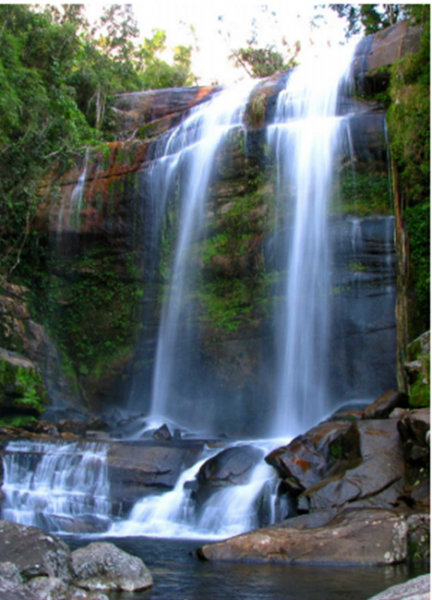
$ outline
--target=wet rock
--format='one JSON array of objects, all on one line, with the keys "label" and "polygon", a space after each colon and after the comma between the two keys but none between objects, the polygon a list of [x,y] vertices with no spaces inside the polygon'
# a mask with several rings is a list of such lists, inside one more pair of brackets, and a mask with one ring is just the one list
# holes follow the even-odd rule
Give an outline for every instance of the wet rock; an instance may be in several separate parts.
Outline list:
[{"label": "wet rock", "polygon": [[70,551],[67,545],[59,539],[37,528],[4,521],[0,521],[0,561],[16,563],[22,577],[34,577],[38,576],[57,577],[67,582],[71,579]]},{"label": "wet rock", "polygon": [[310,487],[302,494],[309,499],[310,508],[314,510],[344,505],[356,501],[356,506],[379,506],[387,508],[394,506],[403,491],[404,463],[401,441],[395,420],[371,420],[357,422],[353,427],[358,428],[359,440],[360,458],[350,464],[342,464],[340,472],[334,472]]},{"label": "wet rock", "polygon": [[108,476],[110,483],[110,492],[113,502],[119,502],[126,509],[144,495],[152,493],[156,490],[165,491],[173,488],[182,470],[191,467],[198,459],[203,447],[203,442],[191,441],[172,440],[168,442],[135,442],[109,443],[107,455]]},{"label": "wet rock", "polygon": [[31,579],[27,585],[28,587],[39,600],[62,600],[66,598],[68,587],[61,579],[53,577],[36,577]]},{"label": "wet rock", "polygon": [[104,542],[100,543],[93,543],[72,552],[72,559],[73,571],[75,576],[74,585],[91,590],[119,590],[132,591],[145,589],[153,585],[151,573],[140,559],[125,552],[110,543]]},{"label": "wet rock", "polygon": [[428,511],[423,513],[415,513],[407,516],[408,532],[408,541],[409,557],[411,561],[418,561],[426,563],[429,563],[430,559],[430,515]]},{"label": "wet rock", "polygon": [[167,425],[165,424],[158,429],[154,432],[152,438],[158,441],[167,441],[171,440],[173,436],[172,435]]},{"label": "wet rock", "polygon": [[199,549],[198,553],[201,558],[218,561],[247,561],[287,563],[350,564],[364,564],[383,565],[401,562],[407,557],[407,537],[408,527],[405,519],[392,511],[380,509],[347,509],[324,525],[310,529],[290,528],[288,523],[283,527],[273,526],[243,534],[218,543],[204,546]]},{"label": "wet rock", "polygon": [[196,478],[196,483],[193,497],[199,505],[203,505],[211,495],[222,488],[232,485],[243,485],[248,483],[252,469],[263,459],[263,452],[258,448],[251,446],[236,446],[224,450],[204,463],[201,467]]},{"label": "wet rock", "polygon": [[423,575],[410,580],[402,584],[395,585],[376,595],[368,600],[430,600],[430,575]]},{"label": "wet rock", "polygon": [[[359,455],[358,430],[349,422],[325,422],[315,427],[303,435],[299,436],[286,446],[274,450],[264,459],[277,470],[282,478],[289,484],[292,478],[303,490],[322,480],[325,473],[334,463],[335,458],[357,459]],[[298,494],[298,489],[291,485],[293,494]]]},{"label": "wet rock", "polygon": [[376,400],[364,410],[364,419],[382,419],[387,418],[394,409],[399,408],[408,408],[409,397],[405,394],[394,390],[389,390]]}]

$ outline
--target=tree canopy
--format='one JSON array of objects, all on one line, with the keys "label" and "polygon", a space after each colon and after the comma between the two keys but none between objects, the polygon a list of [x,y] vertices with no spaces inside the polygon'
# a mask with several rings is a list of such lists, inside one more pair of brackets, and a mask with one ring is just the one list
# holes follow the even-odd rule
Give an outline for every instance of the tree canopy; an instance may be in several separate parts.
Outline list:
[{"label": "tree canopy", "polygon": [[0,229],[1,271],[13,269],[19,260],[20,252],[38,201],[37,186],[43,172],[55,158],[67,161],[86,146],[109,138],[109,122],[105,108],[109,97],[116,93],[162,87],[190,85],[195,79],[191,71],[191,48],[181,46],[174,49],[173,65],[169,65],[159,57],[166,47],[165,33],[157,30],[152,37],[137,44],[138,30],[130,5],[110,5],[105,9],[99,22],[93,26],[88,23],[83,5],[39,6],[2,4],[0,8],[0,159]]}]

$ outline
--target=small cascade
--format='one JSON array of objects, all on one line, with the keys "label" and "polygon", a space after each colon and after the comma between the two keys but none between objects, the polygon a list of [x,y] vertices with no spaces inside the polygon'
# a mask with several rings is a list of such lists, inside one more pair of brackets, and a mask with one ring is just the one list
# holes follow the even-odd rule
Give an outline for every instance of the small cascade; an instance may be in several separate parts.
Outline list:
[{"label": "small cascade", "polygon": [[[206,104],[193,109],[189,117],[164,140],[162,146],[156,149],[158,156],[152,171],[152,185],[157,191],[159,216],[173,194],[177,194],[179,210],[178,221],[178,231],[168,291],[164,299],[163,309],[159,330],[153,381],[151,412],[150,417],[153,423],[159,424],[168,418],[190,426],[193,414],[185,414],[185,409],[173,401],[178,381],[185,377],[185,373],[178,373],[176,369],[176,357],[193,354],[192,315],[196,307],[191,297],[195,284],[197,260],[191,253],[192,244],[203,235],[206,200],[213,169],[216,152],[233,129],[242,127],[243,115],[250,91],[254,84],[248,83],[223,91]],[[209,412],[206,408],[193,406],[194,415],[200,410],[200,422],[205,430],[212,423],[207,423]]]},{"label": "small cascade", "polygon": [[57,240],[61,241],[62,232],[70,229],[79,231],[79,222],[87,174],[89,155],[89,149],[87,148],[85,155],[83,167],[80,174],[77,182],[73,190],[68,203],[66,196],[63,195],[57,221]]},{"label": "small cascade", "polygon": [[287,80],[286,89],[279,94],[275,122],[268,130],[268,140],[276,154],[278,179],[277,186],[279,201],[286,218],[292,225],[287,230],[289,248],[286,260],[285,301],[279,312],[277,408],[274,420],[274,435],[296,435],[322,418],[328,410],[327,399],[327,365],[326,361],[329,330],[330,254],[327,218],[334,168],[334,158],[339,147],[344,130],[342,117],[337,115],[339,95],[343,83],[347,85],[352,49],[344,47],[322,53],[312,61],[294,69]]},{"label": "small cascade", "polygon": [[[247,482],[243,485],[228,485],[217,491],[198,509],[193,499],[194,481],[204,463],[221,452],[221,448],[214,449],[206,448],[203,455],[193,466],[182,473],[173,490],[162,495],[154,495],[146,497],[136,503],[128,519],[114,524],[108,533],[111,536],[144,536],[195,539],[196,538],[220,539],[241,533],[274,521],[277,480],[275,471],[262,460],[253,469]],[[253,442],[253,446],[261,449],[266,454],[275,446],[275,442]]]},{"label": "small cascade", "polygon": [[106,447],[100,444],[61,442],[50,442],[12,441],[7,444],[3,457],[4,481],[2,489],[5,495],[2,507],[2,519],[39,527],[49,531],[66,533],[77,531],[100,532],[106,530],[111,523],[110,516],[112,511],[110,499],[110,488],[107,475]]}]

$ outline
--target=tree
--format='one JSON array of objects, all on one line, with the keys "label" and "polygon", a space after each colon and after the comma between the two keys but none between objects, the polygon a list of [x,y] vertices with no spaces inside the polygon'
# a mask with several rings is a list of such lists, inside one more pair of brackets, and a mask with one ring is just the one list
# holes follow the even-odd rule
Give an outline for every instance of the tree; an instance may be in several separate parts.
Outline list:
[{"label": "tree", "polygon": [[283,55],[277,51],[274,47],[268,45],[263,48],[253,47],[253,43],[248,43],[247,48],[240,48],[232,52],[229,58],[234,61],[235,66],[244,68],[249,76],[255,78],[259,78],[269,76],[277,72],[289,69],[296,65],[296,57],[300,48],[299,44],[296,44],[294,52],[289,56],[284,59]]},{"label": "tree", "polygon": [[394,4],[330,4],[329,7],[336,12],[338,16],[347,20],[346,37],[350,37],[363,31],[364,35],[369,35],[396,23],[403,18],[413,18],[416,11],[411,8],[415,5]]}]

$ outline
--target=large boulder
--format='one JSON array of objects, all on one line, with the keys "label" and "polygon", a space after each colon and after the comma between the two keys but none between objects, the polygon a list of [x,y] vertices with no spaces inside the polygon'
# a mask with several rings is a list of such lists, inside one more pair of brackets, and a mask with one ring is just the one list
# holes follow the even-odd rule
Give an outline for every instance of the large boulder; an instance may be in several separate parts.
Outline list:
[{"label": "large boulder", "polygon": [[121,504],[123,511],[130,509],[134,503],[145,495],[159,491],[167,491],[174,487],[183,469],[191,467],[198,459],[204,446],[202,441],[180,441],[172,440],[168,442],[133,442],[113,443],[109,444],[107,454],[108,477],[110,482],[110,492],[112,500]]},{"label": "large boulder", "polygon": [[323,422],[306,433],[295,438],[290,444],[272,451],[265,459],[269,464],[275,468],[294,494],[298,493],[321,481],[330,467],[334,465],[335,459],[357,460],[360,455],[359,450],[358,431],[354,425],[349,422]]},{"label": "large boulder", "polygon": [[70,581],[72,577],[70,555],[70,551],[67,545],[59,539],[37,528],[0,520],[0,562],[11,562],[17,566],[21,575],[26,578],[41,576],[59,578],[66,582]]},{"label": "large boulder", "polygon": [[117,590],[134,591],[148,588],[153,585],[151,573],[139,558],[128,554],[110,543],[103,542],[101,543],[92,543],[85,547],[72,552],[72,559],[73,571],[75,576],[74,585],[91,590]]},{"label": "large boulder", "polygon": [[199,505],[203,505],[211,495],[222,488],[232,485],[243,485],[248,483],[252,470],[263,457],[263,452],[259,449],[252,446],[240,445],[223,450],[215,456],[204,463],[201,467],[196,478],[196,483],[193,496]]},{"label": "large boulder", "polygon": [[402,584],[395,585],[376,595],[368,600],[430,600],[430,575],[421,575]]},{"label": "large boulder", "polygon": [[393,419],[383,420],[371,420],[360,421],[352,426],[358,430],[360,443],[360,452],[361,460],[352,468],[342,469],[338,472],[332,473],[307,489],[302,495],[309,500],[310,509],[314,510],[344,505],[348,503],[353,503],[357,506],[376,506],[388,508],[392,508],[403,491],[404,463],[401,441],[397,427],[397,421]]},{"label": "large boulder", "polygon": [[307,563],[352,565],[356,564],[385,565],[402,562],[407,557],[407,537],[408,527],[405,519],[392,511],[380,509],[347,509],[323,525],[313,528],[291,528],[288,520],[284,526],[271,526],[240,535],[221,542],[201,547],[197,552],[200,557],[208,560],[221,561],[246,561],[288,563]]},{"label": "large boulder", "polygon": [[8,562],[0,562],[0,597],[4,600],[39,600],[38,596],[34,595],[24,583],[18,568],[14,563]]},{"label": "large boulder", "polygon": [[408,397],[406,394],[393,390],[389,390],[376,400],[364,410],[364,419],[380,419],[387,418],[395,408],[408,408]]}]

